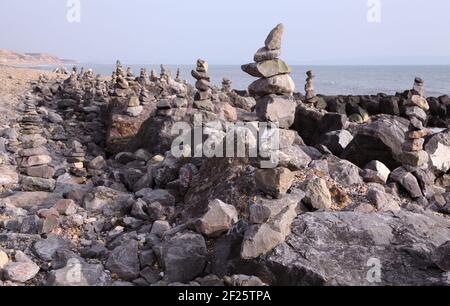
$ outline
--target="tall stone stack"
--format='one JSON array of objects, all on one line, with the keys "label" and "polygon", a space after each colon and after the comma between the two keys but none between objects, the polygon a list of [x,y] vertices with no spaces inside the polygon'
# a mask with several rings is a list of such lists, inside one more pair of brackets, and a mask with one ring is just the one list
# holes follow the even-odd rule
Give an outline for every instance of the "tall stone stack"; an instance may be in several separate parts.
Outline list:
[{"label": "tall stone stack", "polygon": [[265,41],[265,46],[259,49],[254,56],[254,63],[247,64],[242,66],[242,70],[252,76],[260,78],[251,84],[248,89],[250,94],[256,97],[257,102],[255,110],[262,121],[278,122],[280,128],[288,128],[293,124],[295,115],[296,104],[291,95],[295,89],[295,85],[290,75],[291,69],[283,60],[279,59],[281,51],[281,45],[284,28],[282,24],[278,24],[269,34]]},{"label": "tall stone stack", "polygon": [[305,102],[308,103],[314,104],[318,102],[318,98],[315,93],[314,88],[314,80],[315,76],[313,72],[314,71],[309,70],[311,71],[307,71],[307,75],[305,87]]},{"label": "tall stone stack", "polygon": [[177,71],[175,81],[179,82],[183,82],[182,81],[180,73],[180,69],[178,67]]},{"label": "tall stone stack", "polygon": [[156,72],[153,68],[151,71],[150,77],[150,81],[153,82],[157,82],[158,80],[158,76],[157,78]]},{"label": "tall stone stack", "polygon": [[69,144],[69,148],[65,155],[67,160],[70,172],[76,177],[83,178],[87,176],[87,171],[84,166],[85,158],[85,152],[81,143],[75,140],[74,140]]},{"label": "tall stone stack", "polygon": [[410,122],[409,130],[406,134],[406,138],[403,147],[403,151],[402,160],[404,164],[414,167],[419,167],[427,163],[429,158],[427,152],[423,150],[424,138],[429,134],[429,130],[423,126],[427,118],[427,111],[430,109],[427,101],[423,96],[424,93],[423,80],[416,77],[410,98],[404,103],[405,109],[405,114],[408,118]]},{"label": "tall stone stack", "polygon": [[138,80],[140,85],[142,86],[146,86],[147,85],[149,80],[149,76],[148,76],[146,68],[141,68],[140,73],[140,75]]},{"label": "tall stone stack", "polygon": [[19,152],[19,161],[18,159],[19,170],[22,174],[21,179],[21,186],[23,191],[53,191],[56,183],[53,177],[55,174],[55,170],[50,164],[52,159],[47,150],[44,146],[47,141],[41,134],[43,130],[39,127],[42,125],[42,120],[36,110],[36,106],[32,100],[25,100],[25,111],[20,123],[21,129],[21,136],[20,136],[22,148]]},{"label": "tall stone stack", "polygon": [[191,74],[196,80],[195,87],[197,91],[194,98],[194,108],[198,109],[212,112],[214,110],[214,106],[211,100],[211,87],[210,78],[208,75],[208,63],[202,59],[198,59],[197,62],[196,69],[192,70]]}]

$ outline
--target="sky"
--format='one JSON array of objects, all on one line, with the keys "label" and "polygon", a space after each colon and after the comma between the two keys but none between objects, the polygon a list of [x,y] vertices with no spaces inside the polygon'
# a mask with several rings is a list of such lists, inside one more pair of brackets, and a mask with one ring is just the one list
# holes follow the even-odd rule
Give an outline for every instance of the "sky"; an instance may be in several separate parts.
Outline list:
[{"label": "sky", "polygon": [[281,58],[290,64],[450,64],[450,1],[442,0],[233,0],[80,0],[80,22],[69,22],[67,16],[69,12],[68,3],[74,0],[0,0],[0,47],[20,52],[43,52],[83,62],[100,63],[111,63],[118,58],[129,63],[168,64],[192,64],[199,58],[204,58],[211,64],[243,64],[252,61],[254,52],[263,45],[267,34],[276,24],[282,22],[285,26]]}]

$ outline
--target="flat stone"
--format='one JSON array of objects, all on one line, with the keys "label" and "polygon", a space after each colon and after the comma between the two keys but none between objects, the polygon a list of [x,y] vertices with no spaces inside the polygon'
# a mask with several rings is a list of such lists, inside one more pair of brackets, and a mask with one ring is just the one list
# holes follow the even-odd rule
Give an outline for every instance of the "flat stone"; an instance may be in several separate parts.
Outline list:
[{"label": "flat stone", "polygon": [[270,50],[265,47],[261,47],[263,48],[258,49],[254,56],[254,61],[257,62],[261,62],[263,61],[275,59],[279,57],[281,52],[281,50],[279,49],[274,50]]},{"label": "flat stone", "polygon": [[56,185],[56,181],[53,179],[49,179],[36,177],[26,176],[22,176],[20,181],[22,189],[22,191],[52,191],[54,190]]},{"label": "flat stone", "polygon": [[264,78],[270,77],[281,74],[287,74],[291,73],[291,69],[283,60],[279,59],[275,59],[271,60],[268,60],[255,63],[246,64],[241,67],[242,70],[252,76],[260,78],[266,77]]},{"label": "flat stone", "polygon": [[136,106],[134,107],[128,107],[126,111],[127,115],[134,117],[138,117],[142,112],[143,110],[143,106]]},{"label": "flat stone", "polygon": [[27,157],[37,155],[49,155],[49,154],[46,148],[41,146],[42,147],[31,148],[27,149],[23,149],[19,151],[19,155],[22,157]]},{"label": "flat stone", "polygon": [[22,166],[20,167],[29,167],[33,166],[44,165],[49,164],[52,160],[51,156],[47,155],[37,155],[35,156],[31,156],[23,159],[20,165]]},{"label": "flat stone", "polygon": [[104,286],[108,284],[109,279],[108,275],[104,271],[102,264],[88,264],[76,258],[70,258],[67,263],[63,268],[51,271],[48,276],[47,283],[50,286]]},{"label": "flat stone", "polygon": [[278,75],[268,78],[261,78],[252,83],[248,88],[251,95],[261,96],[273,94],[291,94],[295,89],[295,84],[292,79],[288,74],[281,74],[283,75]]},{"label": "flat stone", "polygon": [[405,112],[406,116],[410,116],[415,117],[422,121],[425,121],[427,117],[427,116],[424,110],[419,107],[415,106],[408,106],[405,108]]},{"label": "flat stone", "polygon": [[28,176],[41,178],[48,179],[52,178],[55,174],[55,170],[53,167],[46,165],[41,165],[39,166],[34,166],[27,168],[26,169],[26,173]]},{"label": "flat stone", "polygon": [[427,152],[423,150],[418,151],[404,152],[401,155],[401,159],[405,164],[416,167],[426,164],[429,160],[429,156]]}]

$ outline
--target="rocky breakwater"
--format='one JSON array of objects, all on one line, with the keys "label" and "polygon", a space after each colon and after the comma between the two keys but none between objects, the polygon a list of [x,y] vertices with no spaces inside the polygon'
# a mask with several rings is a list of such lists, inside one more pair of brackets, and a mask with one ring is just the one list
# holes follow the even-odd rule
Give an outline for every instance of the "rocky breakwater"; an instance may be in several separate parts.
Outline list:
[{"label": "rocky breakwater", "polygon": [[280,23],[270,32],[265,41],[265,46],[259,49],[254,56],[254,63],[247,64],[242,66],[242,70],[252,76],[260,78],[248,86],[248,92],[257,98],[255,110],[259,117],[263,121],[276,122],[280,128],[289,128],[294,122],[294,117],[296,104],[291,95],[295,89],[295,85],[290,75],[291,69],[284,61],[280,59],[282,38],[284,30],[284,26]]}]

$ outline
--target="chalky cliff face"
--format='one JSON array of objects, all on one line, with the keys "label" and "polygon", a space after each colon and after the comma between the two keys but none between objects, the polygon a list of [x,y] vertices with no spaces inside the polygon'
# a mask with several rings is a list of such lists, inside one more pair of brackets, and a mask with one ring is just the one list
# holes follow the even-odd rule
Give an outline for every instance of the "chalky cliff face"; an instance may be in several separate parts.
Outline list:
[{"label": "chalky cliff face", "polygon": [[[137,77],[119,61],[110,78],[96,76],[92,70],[60,69],[51,78],[43,76],[33,82],[14,110],[18,117],[0,122],[0,285],[180,285],[426,285],[449,285],[450,223],[450,100],[448,96],[424,98],[425,82],[417,77],[413,89],[391,96],[383,94],[368,96],[323,96],[313,90],[314,72],[308,71],[304,93],[297,92],[290,76],[291,68],[280,58],[283,29],[281,23],[270,32],[263,47],[256,52],[253,63],[242,66],[243,70],[258,79],[245,91],[234,90],[230,79],[224,78],[220,88],[210,82],[208,62],[199,59],[193,72],[194,87],[178,72],[175,77],[161,64],[161,72],[141,70]],[[264,143],[256,131],[265,124],[277,138],[276,149]],[[231,143],[233,155],[229,156],[226,151],[204,150]],[[268,167],[262,162],[271,162],[274,155],[277,162]],[[181,135],[190,135],[181,143],[176,143]],[[261,147],[267,149],[265,157],[258,154]]]}]

